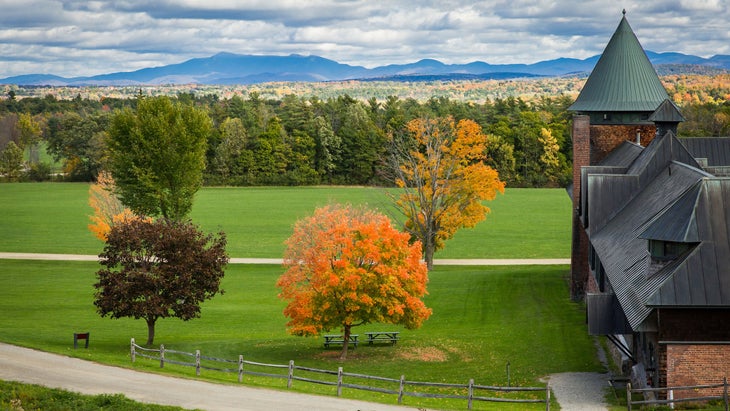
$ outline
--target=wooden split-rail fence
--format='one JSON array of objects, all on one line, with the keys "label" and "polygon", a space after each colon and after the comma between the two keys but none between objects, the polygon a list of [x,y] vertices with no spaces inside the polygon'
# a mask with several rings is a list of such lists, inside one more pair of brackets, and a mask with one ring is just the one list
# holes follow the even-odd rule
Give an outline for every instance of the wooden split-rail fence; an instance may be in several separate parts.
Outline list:
[{"label": "wooden split-rail fence", "polygon": [[[672,410],[677,403],[706,403],[710,401],[722,401],[725,411],[730,411],[730,398],[728,392],[728,385],[727,378],[723,378],[723,382],[719,384],[688,386],[683,386],[656,388],[633,388],[628,382],[626,390],[627,400],[627,410],[632,411],[632,406],[637,405],[640,407],[644,405],[668,405]],[[705,395],[701,396],[694,394],[690,396],[682,396],[679,398],[674,398],[674,392],[687,392],[698,393],[703,391],[708,392],[716,392],[720,391],[722,395]],[[656,394],[662,394],[667,399],[655,399],[633,400],[632,393],[639,393],[645,395],[656,396]]]},{"label": "wooden split-rail fence", "polygon": [[[341,396],[342,388],[346,388],[397,395],[399,404],[403,404],[403,398],[407,396],[411,397],[466,400],[468,409],[472,409],[473,401],[512,403],[545,403],[545,409],[550,411],[550,390],[549,385],[545,387],[505,387],[478,385],[471,378],[467,384],[432,383],[406,380],[404,375],[397,379],[345,372],[341,366],[336,371],[297,366],[292,359],[288,364],[269,364],[245,360],[242,354],[235,360],[205,356],[198,350],[194,353],[166,349],[162,344],[159,349],[144,348],[136,344],[134,338],[131,338],[131,361],[135,362],[136,356],[159,361],[161,369],[167,364],[195,367],[199,377],[202,369],[223,372],[238,373],[238,382],[243,382],[243,376],[248,375],[283,379],[287,379],[287,388],[291,388],[294,380],[336,387],[337,396]],[[492,393],[491,398],[479,394],[485,393]],[[262,368],[274,371],[254,371]],[[520,398],[514,393],[525,393]],[[367,383],[354,383],[350,381],[363,381]],[[219,365],[213,367],[212,362]]]}]

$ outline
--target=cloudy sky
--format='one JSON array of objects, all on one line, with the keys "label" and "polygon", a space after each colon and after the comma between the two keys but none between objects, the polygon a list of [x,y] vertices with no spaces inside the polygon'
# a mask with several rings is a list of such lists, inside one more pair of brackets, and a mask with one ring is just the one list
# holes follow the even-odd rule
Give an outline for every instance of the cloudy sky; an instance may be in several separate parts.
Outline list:
[{"label": "cloudy sky", "polygon": [[181,62],[191,58],[210,56],[222,51],[242,54],[317,55],[343,63],[373,67],[379,65],[414,62],[423,58],[433,58],[446,63],[465,63],[478,60],[490,63],[529,63],[561,57],[586,58],[601,52],[621,19],[621,9],[626,8],[628,20],[645,49],[660,52],[678,52],[708,57],[717,54],[730,54],[730,11],[726,0],[484,0],[131,0],[0,0],[0,78],[19,74],[46,73],[71,77],[132,70]]}]

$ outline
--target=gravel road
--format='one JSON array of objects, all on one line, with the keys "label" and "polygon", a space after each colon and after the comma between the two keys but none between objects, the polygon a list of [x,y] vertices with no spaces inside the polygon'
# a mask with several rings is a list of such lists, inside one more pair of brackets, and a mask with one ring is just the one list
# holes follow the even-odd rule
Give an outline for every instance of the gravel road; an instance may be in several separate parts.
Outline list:
[{"label": "gravel road", "polygon": [[608,409],[607,404],[603,401],[608,385],[609,374],[605,373],[560,373],[549,376],[549,383],[553,393],[561,408],[561,411],[604,411]]}]

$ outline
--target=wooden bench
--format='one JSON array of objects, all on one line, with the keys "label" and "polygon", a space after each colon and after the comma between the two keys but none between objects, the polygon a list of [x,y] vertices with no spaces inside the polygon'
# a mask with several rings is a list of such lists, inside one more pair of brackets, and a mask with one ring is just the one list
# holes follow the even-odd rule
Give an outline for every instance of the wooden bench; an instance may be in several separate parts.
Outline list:
[{"label": "wooden bench", "polygon": [[399,332],[368,332],[364,334],[366,335],[368,344],[371,345],[376,342],[381,341],[388,342],[392,344],[396,344],[399,338]]},{"label": "wooden bench", "polygon": [[[344,335],[324,335],[324,345],[327,349],[331,345],[340,345],[344,344]],[[351,334],[349,337],[349,343],[354,345],[356,348],[358,344],[358,334]]]},{"label": "wooden bench", "polygon": [[89,344],[89,338],[90,332],[85,332],[87,333],[74,333],[74,348],[75,350],[78,346],[78,340],[85,340],[85,348],[88,348]]}]

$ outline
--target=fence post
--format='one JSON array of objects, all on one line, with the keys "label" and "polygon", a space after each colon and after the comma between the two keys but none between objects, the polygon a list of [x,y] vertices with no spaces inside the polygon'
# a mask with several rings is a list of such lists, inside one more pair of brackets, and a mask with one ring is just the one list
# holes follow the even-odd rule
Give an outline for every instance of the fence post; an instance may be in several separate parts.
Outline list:
[{"label": "fence post", "polygon": [[160,347],[160,367],[163,368],[164,368],[164,345],[161,344]]},{"label": "fence post", "polygon": [[670,401],[669,404],[670,409],[674,411],[675,407],[673,400],[674,400],[674,394],[672,389],[671,388],[668,392],[668,400]]},{"label": "fence post", "polygon": [[239,359],[238,378],[238,382],[241,383],[242,381],[244,360],[243,359],[243,355],[239,355]]},{"label": "fence post", "polygon": [[294,369],[294,360],[290,360],[289,364],[288,377],[287,388],[291,388]]},{"label": "fence post", "polygon": [[200,376],[200,350],[196,350],[195,355],[195,356],[196,376]]},{"label": "fence post", "polygon": [[398,404],[402,404],[403,395],[404,395],[405,376],[403,375],[401,375],[399,387]]},{"label": "fence post", "polygon": [[134,364],[136,358],[135,343],[135,339],[133,338],[131,338],[130,348],[131,352],[131,360]]},{"label": "fence post", "polygon": [[549,381],[546,387],[546,411],[550,411],[550,406],[551,392],[550,390]]},{"label": "fence post", "polygon": [[626,386],[627,406],[627,410],[630,411],[631,411],[632,406],[631,395],[631,384],[629,381]]},{"label": "fence post", "polygon": [[468,409],[470,410],[472,409],[473,391],[474,379],[470,379],[469,381],[468,388]]},{"label": "fence post", "polygon": [[723,392],[724,401],[725,411],[730,411],[730,402],[728,396],[728,388],[727,377],[723,377],[724,393]]},{"label": "fence post", "polygon": [[343,376],[343,368],[339,366],[338,371],[337,390],[337,396],[339,397],[341,396],[341,392]]}]

